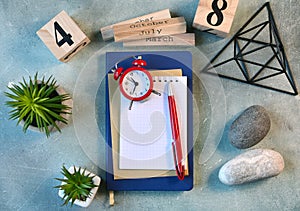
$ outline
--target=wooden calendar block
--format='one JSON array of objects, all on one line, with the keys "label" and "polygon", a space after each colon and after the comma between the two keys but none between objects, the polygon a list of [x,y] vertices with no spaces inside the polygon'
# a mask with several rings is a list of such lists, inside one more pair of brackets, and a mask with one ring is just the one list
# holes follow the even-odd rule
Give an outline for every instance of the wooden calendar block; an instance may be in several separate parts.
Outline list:
[{"label": "wooden calendar block", "polygon": [[163,36],[166,35],[181,34],[186,32],[186,23],[184,18],[183,17],[180,17],[176,18],[171,18],[163,19],[147,22],[142,22],[120,25],[118,25],[113,27],[114,33],[114,37],[116,42],[120,42],[132,40],[136,40],[151,37]]},{"label": "wooden calendar block", "polygon": [[127,41],[123,43],[124,48],[125,47],[140,46],[195,46],[195,34],[193,33],[183,33],[185,34],[168,35],[156,37],[152,37],[146,38],[139,40]]},{"label": "wooden calendar block", "polygon": [[235,14],[238,4],[238,0],[200,0],[194,19],[193,26],[198,29],[224,37],[230,32],[231,27]]},{"label": "wooden calendar block", "polygon": [[63,62],[66,62],[90,42],[89,38],[84,34],[78,26],[65,11],[62,11],[38,31],[37,30],[37,34],[44,43],[54,55],[58,59]]},{"label": "wooden calendar block", "polygon": [[113,26],[115,26],[125,24],[143,22],[147,22],[160,19],[171,18],[170,12],[169,9],[165,9],[157,12],[152,13],[142,16],[138,17],[128,20],[124,21],[111,25],[104,27],[100,29],[102,36],[103,40],[106,41],[114,38]]}]

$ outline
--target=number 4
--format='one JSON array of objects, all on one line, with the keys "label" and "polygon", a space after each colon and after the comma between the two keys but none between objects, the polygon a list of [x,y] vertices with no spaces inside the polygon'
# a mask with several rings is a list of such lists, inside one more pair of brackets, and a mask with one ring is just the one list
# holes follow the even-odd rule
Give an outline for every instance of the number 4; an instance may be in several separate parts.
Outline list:
[{"label": "number 4", "polygon": [[[72,35],[71,34],[67,34],[64,30],[59,24],[59,23],[55,21],[54,24],[55,37],[57,45],[60,47],[66,42],[67,42],[70,47],[73,43],[74,43],[72,39],[71,40]],[[58,40],[57,33],[58,32],[62,37],[62,39],[60,40]]]}]

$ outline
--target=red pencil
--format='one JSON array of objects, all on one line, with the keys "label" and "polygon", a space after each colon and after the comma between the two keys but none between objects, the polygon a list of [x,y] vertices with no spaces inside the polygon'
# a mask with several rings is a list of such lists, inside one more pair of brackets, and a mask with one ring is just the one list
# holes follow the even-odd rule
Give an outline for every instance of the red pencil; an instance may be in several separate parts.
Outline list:
[{"label": "red pencil", "polygon": [[183,164],[183,159],[181,142],[180,133],[180,128],[179,128],[177,112],[175,99],[173,94],[172,87],[171,83],[169,81],[168,88],[168,102],[169,106],[170,118],[172,133],[173,141],[172,143],[174,158],[175,167],[177,175],[180,181],[184,179],[184,170],[185,168]]}]

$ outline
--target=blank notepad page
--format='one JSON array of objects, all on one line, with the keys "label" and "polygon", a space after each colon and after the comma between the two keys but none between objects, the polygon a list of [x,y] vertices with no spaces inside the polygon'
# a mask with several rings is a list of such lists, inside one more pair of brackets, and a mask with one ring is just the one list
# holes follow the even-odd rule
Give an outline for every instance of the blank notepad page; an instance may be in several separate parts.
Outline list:
[{"label": "blank notepad page", "polygon": [[119,169],[153,169],[174,170],[174,160],[172,146],[172,133],[171,129],[168,103],[167,88],[168,83],[172,83],[173,92],[175,97],[180,128],[182,145],[183,147],[183,156],[187,155],[187,78],[184,76],[153,76],[154,88],[152,88],[162,94],[159,96],[152,93],[146,101],[142,102],[133,102],[132,110],[129,110],[130,100],[121,95],[120,116],[120,128]]}]

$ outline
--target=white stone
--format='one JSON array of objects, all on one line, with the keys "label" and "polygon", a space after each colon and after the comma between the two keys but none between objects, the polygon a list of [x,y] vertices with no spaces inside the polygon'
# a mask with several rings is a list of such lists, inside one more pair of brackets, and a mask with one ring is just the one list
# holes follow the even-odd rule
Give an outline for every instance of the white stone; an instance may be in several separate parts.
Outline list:
[{"label": "white stone", "polygon": [[284,167],[284,162],[283,158],[281,154],[273,150],[267,149],[254,149],[246,152],[240,155],[229,161],[223,165],[219,172],[219,178],[221,182],[227,185],[232,185],[241,184],[249,182],[278,175],[283,171]]}]

